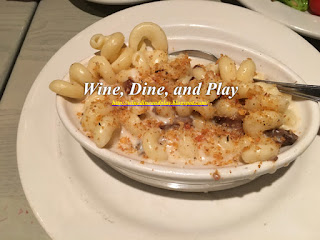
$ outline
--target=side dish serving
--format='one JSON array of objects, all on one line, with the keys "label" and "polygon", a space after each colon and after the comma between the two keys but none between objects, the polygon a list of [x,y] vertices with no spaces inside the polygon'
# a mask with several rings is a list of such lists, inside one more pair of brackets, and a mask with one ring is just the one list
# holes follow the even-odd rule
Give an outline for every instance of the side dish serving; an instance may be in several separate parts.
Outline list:
[{"label": "side dish serving", "polygon": [[[86,63],[75,63],[70,66],[68,81],[58,80],[51,82],[50,89],[62,96],[75,99],[83,104],[83,110],[78,113],[83,132],[100,148],[108,148],[121,154],[152,163],[206,166],[221,166],[247,164],[259,161],[276,160],[281,147],[294,144],[298,137],[294,132],[296,121],[291,96],[282,93],[273,85],[253,82],[253,77],[257,75],[255,63],[252,59],[245,59],[238,67],[230,57],[222,55],[216,63],[204,63],[199,60],[191,59],[185,53],[174,58],[168,57],[168,41],[165,33],[157,24],[147,22],[137,25],[131,32],[127,46],[124,35],[119,32],[106,36],[99,34],[94,35],[90,41],[91,46],[100,51]],[[218,87],[207,93],[211,86],[219,86],[229,92],[232,87],[238,90],[231,98],[220,93]],[[122,94],[111,94],[98,88],[87,89],[90,83],[102,87],[112,87]],[[136,94],[131,94],[136,82],[146,89]],[[161,88],[168,94],[159,94],[155,89]],[[195,87],[199,87],[199,94],[192,94]],[[141,106],[136,106],[137,103],[151,103]],[[177,94],[175,89],[180,89],[182,94]],[[162,102],[172,103],[166,105]]]},{"label": "side dish serving", "polygon": [[320,0],[271,0],[274,1],[279,1],[291,7],[304,12],[308,10],[309,9],[312,14],[320,16]]}]

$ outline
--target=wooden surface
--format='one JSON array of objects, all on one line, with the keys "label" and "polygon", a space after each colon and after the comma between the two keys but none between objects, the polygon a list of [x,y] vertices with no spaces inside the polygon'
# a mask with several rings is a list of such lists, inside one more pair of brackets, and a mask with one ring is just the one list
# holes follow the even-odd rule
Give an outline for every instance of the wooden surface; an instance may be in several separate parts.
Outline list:
[{"label": "wooden surface", "polygon": [[[0,216],[0,239],[8,239],[12,240],[19,239],[35,239],[39,240],[50,239],[38,222],[35,218],[24,195],[21,185],[17,168],[16,151],[16,141],[17,127],[21,110],[28,91],[42,68],[58,49],[76,34],[102,17],[125,8],[129,6],[104,6],[85,2],[84,0],[42,0],[39,4],[17,60],[0,104]],[[320,41],[310,39],[313,44],[320,49]],[[224,0],[227,2],[237,4],[234,0]]]},{"label": "wooden surface", "polygon": [[12,1],[0,0],[0,60],[0,97],[10,73],[18,52],[23,41],[26,32],[28,28],[33,15],[37,5],[36,1],[21,2],[17,1]]},{"label": "wooden surface", "polygon": [[31,25],[15,65],[0,103],[0,211],[0,240],[32,240],[36,239],[39,240],[50,239],[47,234],[40,225],[34,216],[24,195],[21,185],[17,168],[16,151],[16,137],[19,118],[22,107],[27,94],[33,82],[40,71],[46,63],[58,49],[77,33],[94,22],[101,18],[81,10],[85,6],[84,1],[76,1],[82,4],[79,9],[68,0],[42,0],[39,4]]}]

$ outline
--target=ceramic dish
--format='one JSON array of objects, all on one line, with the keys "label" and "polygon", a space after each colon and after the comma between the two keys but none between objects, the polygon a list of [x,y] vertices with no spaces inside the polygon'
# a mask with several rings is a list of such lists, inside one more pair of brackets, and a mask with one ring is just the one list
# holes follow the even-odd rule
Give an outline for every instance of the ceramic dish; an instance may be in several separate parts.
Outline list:
[{"label": "ceramic dish", "polygon": [[[127,176],[138,181],[154,186],[174,190],[196,192],[205,192],[225,189],[235,187],[248,182],[266,173],[273,173],[279,168],[287,165],[298,157],[311,143],[318,131],[319,121],[319,113],[318,106],[315,102],[307,101],[293,101],[296,111],[298,121],[296,130],[299,136],[298,141],[293,145],[282,148],[277,161],[272,161],[258,162],[232,167],[217,167],[213,166],[193,167],[184,168],[168,164],[164,165],[147,163],[141,164],[139,159],[134,159],[130,157],[113,152],[105,148],[98,148],[95,143],[82,132],[77,115],[79,108],[75,108],[75,104],[58,95],[57,97],[57,107],[58,113],[63,124],[73,137],[86,149],[103,160],[115,169]],[[197,36],[187,38],[182,26],[171,26],[170,30],[175,33],[181,34],[167,35],[170,49],[189,49],[195,46],[199,49],[207,51],[214,51],[214,55],[226,54],[234,59],[238,65],[244,58],[252,58],[257,66],[257,71],[265,74],[269,80],[304,83],[296,74],[284,65],[277,61],[245,46],[236,45],[237,37],[228,42],[223,40],[222,32],[204,27],[197,32]],[[214,34],[214,38],[211,38],[208,33]],[[220,179],[215,181],[213,176]],[[165,33],[168,29],[164,28]]]},{"label": "ceramic dish", "polygon": [[[267,174],[245,185],[233,189],[205,194],[184,193],[163,190],[138,183],[112,170],[108,165],[85,150],[66,130],[60,121],[56,111],[56,96],[49,91],[48,86],[51,80],[61,78],[67,74],[67,66],[94,53],[88,43],[91,36],[101,30],[115,32],[120,30],[128,34],[135,25],[146,20],[155,22],[164,27],[169,37],[177,34],[177,25],[188,38],[194,38],[204,29],[212,40],[218,31],[224,42],[242,46],[249,46],[264,55],[271,56],[291,69],[309,84],[319,84],[319,53],[301,37],[289,29],[256,13],[246,9],[224,4],[205,1],[201,2],[173,2],[159,2],[137,6],[114,14],[94,24],[76,36],[57,52],[39,74],[26,100],[20,119],[17,144],[18,167],[23,188],[37,219],[53,239],[126,239],[172,239],[176,240],[207,239],[246,239],[249,237],[263,239],[279,238],[286,239],[316,239],[320,238],[317,219],[320,214],[320,209],[315,207],[320,200],[320,193],[316,191],[320,177],[319,173],[320,163],[314,156],[319,156],[319,136],[301,156],[301,157],[287,168],[283,168],[271,175]],[[273,34],[277,34],[277,45],[270,38]],[[308,59],[308,64],[302,64],[300,59]],[[190,19],[190,11],[195,12]]]},{"label": "ceramic dish", "polygon": [[239,0],[243,5],[264,15],[282,23],[286,25],[296,31],[306,36],[314,38],[320,39],[320,16],[313,15],[308,12],[302,12],[285,5],[277,1],[265,0]]}]

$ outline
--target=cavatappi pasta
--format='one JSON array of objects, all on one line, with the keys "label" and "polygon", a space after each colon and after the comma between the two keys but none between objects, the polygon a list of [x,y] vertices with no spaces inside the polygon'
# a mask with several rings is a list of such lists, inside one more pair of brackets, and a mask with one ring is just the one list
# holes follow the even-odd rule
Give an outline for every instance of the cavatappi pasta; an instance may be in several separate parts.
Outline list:
[{"label": "cavatappi pasta", "polygon": [[[87,65],[76,63],[72,64],[69,71],[69,81],[56,80],[50,83],[50,89],[61,96],[78,99],[84,104],[80,119],[83,132],[96,143],[97,147],[110,149],[127,155],[139,157],[143,161],[188,165],[217,166],[233,165],[270,160],[276,160],[281,146],[293,144],[297,137],[293,132],[284,126],[293,126],[295,116],[290,108],[291,96],[279,92],[276,86],[262,83],[254,83],[253,78],[257,73],[255,64],[252,59],[245,59],[238,67],[230,57],[223,55],[216,63],[191,65],[191,59],[186,55],[180,55],[175,58],[168,58],[168,45],[167,38],[163,30],[157,25],[153,23],[141,23],[132,30],[129,39],[129,44],[125,45],[125,38],[123,34],[118,32],[107,36],[96,34],[90,39],[90,45],[95,49],[100,50],[100,54],[91,58]],[[164,100],[169,101],[208,102],[208,106],[112,106],[114,101],[158,102]],[[96,90],[92,95],[84,96],[84,83],[101,83],[105,86],[118,86],[125,96],[113,95],[99,95]],[[139,94],[132,96],[128,94],[133,83],[145,84],[157,87],[164,86],[169,96]],[[205,95],[209,83],[220,83],[224,86],[238,86],[239,90],[231,100],[225,96],[218,96],[214,90],[210,95]],[[174,96],[173,91],[178,86],[189,87],[195,87],[202,83],[200,95],[188,95]],[[144,40],[148,40],[148,46]]]}]

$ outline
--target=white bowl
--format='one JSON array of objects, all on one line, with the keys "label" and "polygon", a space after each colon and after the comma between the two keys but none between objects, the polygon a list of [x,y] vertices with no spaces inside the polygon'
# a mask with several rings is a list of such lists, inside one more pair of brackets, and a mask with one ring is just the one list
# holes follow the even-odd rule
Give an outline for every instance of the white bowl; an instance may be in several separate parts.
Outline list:
[{"label": "white bowl", "polygon": [[[304,152],[314,139],[318,131],[320,121],[318,104],[310,101],[295,101],[298,110],[297,115],[299,119],[298,130],[299,139],[290,147],[282,148],[277,161],[272,161],[258,162],[235,167],[181,168],[170,166],[162,166],[147,163],[141,164],[139,160],[132,159],[109,150],[96,147],[95,143],[88,138],[81,132],[78,118],[74,109],[74,104],[64,99],[63,97],[57,96],[57,109],[61,120],[67,129],[76,140],[86,149],[103,160],[112,167],[123,174],[131,178],[149,185],[172,190],[195,192],[203,192],[220,190],[235,187],[251,181],[259,176],[269,173],[273,173],[280,168],[286,166]],[[221,53],[227,54],[238,63],[249,57],[253,59],[257,66],[257,70],[266,74],[269,80],[304,83],[300,77],[287,67],[278,61],[257,51],[248,48],[249,43],[234,44],[238,39],[232,39],[231,35],[226,37],[225,33],[216,29],[201,27],[190,28],[190,26],[177,25],[175,26],[163,27],[168,36],[170,49],[178,50],[185,49],[198,49],[213,53],[217,55]],[[219,180],[213,179],[213,174],[217,169],[220,176]],[[213,30],[215,38],[209,37],[213,35]]]}]

